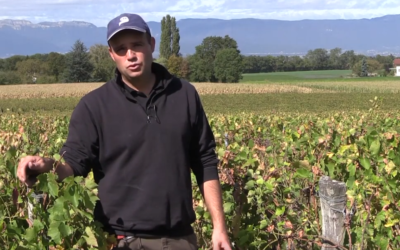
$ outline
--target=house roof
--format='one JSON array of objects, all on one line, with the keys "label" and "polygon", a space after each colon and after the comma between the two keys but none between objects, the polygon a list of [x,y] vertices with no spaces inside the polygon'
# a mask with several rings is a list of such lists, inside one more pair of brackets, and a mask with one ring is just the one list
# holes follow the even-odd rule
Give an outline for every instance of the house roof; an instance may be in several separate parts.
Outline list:
[{"label": "house roof", "polygon": [[396,66],[400,66],[400,58],[396,58],[395,60],[394,58],[393,65]]}]

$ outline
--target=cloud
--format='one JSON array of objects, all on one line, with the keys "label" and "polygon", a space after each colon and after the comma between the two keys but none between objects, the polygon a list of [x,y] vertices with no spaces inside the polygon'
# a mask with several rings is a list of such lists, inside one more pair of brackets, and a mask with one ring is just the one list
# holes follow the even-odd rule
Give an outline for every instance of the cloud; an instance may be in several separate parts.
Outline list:
[{"label": "cloud", "polygon": [[77,20],[90,22],[98,26],[106,26],[111,18],[123,12],[133,12],[141,14],[148,21],[160,21],[162,17],[168,14],[175,16],[177,20],[185,18],[220,18],[225,19],[252,18],[290,20],[309,19],[338,19],[371,18],[391,14],[400,14],[400,7],[397,0],[284,0],[254,0],[250,1],[236,0],[137,0],[95,0],[23,0],[0,0],[0,19],[25,19],[33,22],[50,21],[68,21]]}]

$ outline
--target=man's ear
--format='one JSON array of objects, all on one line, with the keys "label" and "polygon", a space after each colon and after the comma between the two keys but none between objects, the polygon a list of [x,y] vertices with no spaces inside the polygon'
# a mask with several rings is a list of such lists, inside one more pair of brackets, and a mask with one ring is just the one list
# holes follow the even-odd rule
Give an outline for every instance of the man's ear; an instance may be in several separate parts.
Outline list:
[{"label": "man's ear", "polygon": [[154,36],[153,38],[152,36],[150,40],[151,44],[152,52],[154,52],[156,43]]},{"label": "man's ear", "polygon": [[113,51],[110,45],[108,48],[109,54],[113,61],[115,61]]}]

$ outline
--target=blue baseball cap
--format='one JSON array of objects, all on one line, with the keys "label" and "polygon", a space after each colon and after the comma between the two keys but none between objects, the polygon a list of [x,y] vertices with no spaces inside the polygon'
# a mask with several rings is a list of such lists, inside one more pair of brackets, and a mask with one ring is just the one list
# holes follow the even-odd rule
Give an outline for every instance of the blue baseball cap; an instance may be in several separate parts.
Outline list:
[{"label": "blue baseball cap", "polygon": [[136,14],[126,13],[124,13],[114,18],[108,23],[107,30],[107,41],[108,41],[116,34],[120,31],[129,29],[132,30],[141,31],[139,32],[147,33],[151,35],[150,30],[147,24],[143,19],[142,17]]}]

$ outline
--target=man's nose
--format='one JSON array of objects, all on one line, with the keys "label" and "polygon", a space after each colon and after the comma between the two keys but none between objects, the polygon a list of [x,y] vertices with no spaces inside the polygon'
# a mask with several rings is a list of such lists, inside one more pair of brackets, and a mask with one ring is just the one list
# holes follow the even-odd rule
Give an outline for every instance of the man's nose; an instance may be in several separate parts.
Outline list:
[{"label": "man's nose", "polygon": [[129,49],[127,51],[127,56],[130,60],[131,59],[136,57],[136,54],[133,50]]}]

